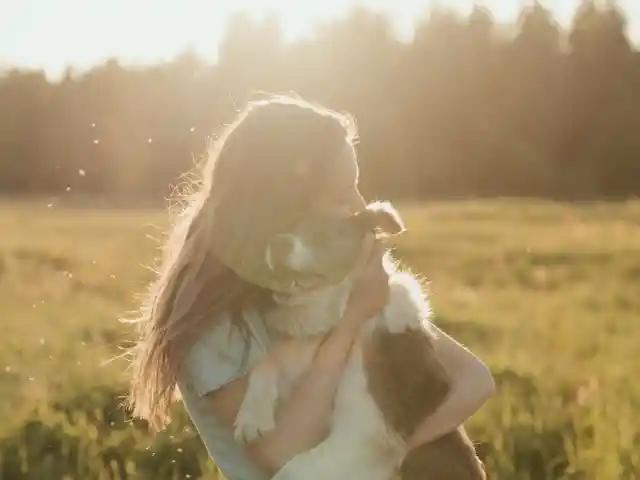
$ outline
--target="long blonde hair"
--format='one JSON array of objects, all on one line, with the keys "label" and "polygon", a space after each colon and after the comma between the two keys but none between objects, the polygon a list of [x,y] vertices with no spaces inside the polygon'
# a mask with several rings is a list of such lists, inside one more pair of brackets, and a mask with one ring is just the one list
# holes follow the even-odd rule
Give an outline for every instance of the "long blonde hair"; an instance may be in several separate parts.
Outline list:
[{"label": "long blonde hair", "polygon": [[185,352],[203,328],[228,312],[239,329],[246,327],[239,313],[242,308],[268,308],[273,300],[270,291],[238,274],[242,266],[260,263],[265,242],[273,234],[286,231],[302,216],[313,197],[329,180],[327,174],[345,143],[353,144],[356,134],[355,123],[351,117],[293,97],[274,96],[266,99],[249,102],[212,145],[203,166],[199,171],[194,193],[187,198],[167,241],[158,274],[136,319],[138,338],[130,352],[132,373],[128,403],[136,417],[146,419],[154,430],[161,430],[170,422],[169,409],[177,395],[177,380]]}]

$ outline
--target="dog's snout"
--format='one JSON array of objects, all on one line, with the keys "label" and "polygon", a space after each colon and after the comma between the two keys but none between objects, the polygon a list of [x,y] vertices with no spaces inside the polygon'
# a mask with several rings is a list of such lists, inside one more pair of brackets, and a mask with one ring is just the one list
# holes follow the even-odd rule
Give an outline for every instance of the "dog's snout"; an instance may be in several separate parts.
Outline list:
[{"label": "dog's snout", "polygon": [[350,217],[346,219],[346,223],[347,223],[355,227],[360,231],[364,232],[369,231],[373,231],[376,226],[376,218],[367,211],[362,212],[364,213],[357,214]]},{"label": "dog's snout", "polygon": [[266,253],[266,261],[270,269],[273,270],[281,266],[286,266],[290,263],[296,247],[296,238],[291,235],[282,234],[274,237],[268,245]]}]

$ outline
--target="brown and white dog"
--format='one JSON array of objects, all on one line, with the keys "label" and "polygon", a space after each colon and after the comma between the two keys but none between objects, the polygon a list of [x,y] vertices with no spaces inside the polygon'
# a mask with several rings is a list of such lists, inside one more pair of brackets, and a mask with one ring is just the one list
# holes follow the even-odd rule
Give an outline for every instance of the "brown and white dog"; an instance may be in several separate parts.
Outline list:
[{"label": "brown and white dog", "polygon": [[[486,474],[473,446],[462,427],[440,439],[408,452],[406,443],[418,425],[442,403],[449,392],[449,379],[433,353],[432,344],[435,334],[429,321],[430,309],[420,284],[413,274],[400,270],[388,254],[385,258],[385,267],[390,274],[390,301],[378,316],[364,324],[362,335],[375,353],[364,358],[362,349],[355,347],[338,388],[328,437],[316,447],[293,458],[274,476],[274,480],[389,480],[399,473],[403,479],[456,480],[485,480]],[[266,259],[276,278],[293,293],[279,297],[280,305],[265,316],[268,326],[294,339],[305,339],[331,329],[341,317],[359,264],[373,244],[373,233],[394,235],[403,231],[404,227],[398,214],[389,203],[374,203],[358,214],[342,221],[314,219],[301,225],[293,232],[275,237],[267,249]],[[245,442],[273,428],[277,401],[287,395],[289,385],[283,384],[277,367],[264,361],[250,374],[248,388],[235,422],[235,437]]]}]

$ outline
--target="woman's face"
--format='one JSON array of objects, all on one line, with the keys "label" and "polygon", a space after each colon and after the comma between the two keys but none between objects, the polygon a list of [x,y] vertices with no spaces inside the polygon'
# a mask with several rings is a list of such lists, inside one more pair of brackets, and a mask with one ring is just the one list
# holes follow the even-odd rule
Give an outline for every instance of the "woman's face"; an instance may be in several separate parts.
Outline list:
[{"label": "woman's face", "polygon": [[[282,235],[269,246],[269,261],[273,271],[281,274],[280,280],[285,284],[295,278],[295,284],[303,290],[338,283],[367,259],[375,241],[375,234],[363,231],[354,223],[350,221],[356,213],[362,212],[367,206],[358,189],[358,167],[355,151],[351,145],[346,145],[338,157],[329,162],[326,183],[311,204],[311,209],[298,224],[294,233]],[[296,254],[301,246],[305,253],[299,258]]]},{"label": "woman's face", "polygon": [[330,162],[328,167],[329,171],[328,180],[312,203],[310,215],[315,216],[337,218],[346,218],[364,209],[366,204],[358,188],[359,172],[355,150],[352,145],[346,143],[344,148],[336,159]]}]

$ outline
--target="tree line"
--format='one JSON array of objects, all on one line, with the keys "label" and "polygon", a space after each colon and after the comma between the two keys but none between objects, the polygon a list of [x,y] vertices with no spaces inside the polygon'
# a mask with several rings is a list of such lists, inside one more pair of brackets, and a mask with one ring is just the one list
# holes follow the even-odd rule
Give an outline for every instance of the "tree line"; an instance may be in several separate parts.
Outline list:
[{"label": "tree line", "polygon": [[562,30],[546,7],[536,2],[523,8],[514,25],[497,24],[488,9],[478,5],[466,17],[442,7],[433,6],[417,21],[414,39],[403,42],[395,36],[389,19],[382,13],[355,7],[345,17],[320,24],[310,37],[285,42],[277,17],[269,14],[258,20],[239,12],[229,19],[215,64],[207,64],[189,49],[169,62],[141,68],[125,67],[114,58],[79,75],[70,68],[59,82],[48,81],[43,72],[12,69],[0,77],[0,194],[92,194],[164,198],[204,151],[208,140],[255,91],[296,92],[304,97],[356,115],[360,133],[359,153],[365,192],[387,197],[419,199],[465,196],[534,196],[558,198],[626,198],[640,194],[640,56],[627,38],[625,13],[613,2],[582,1],[568,29]]}]

